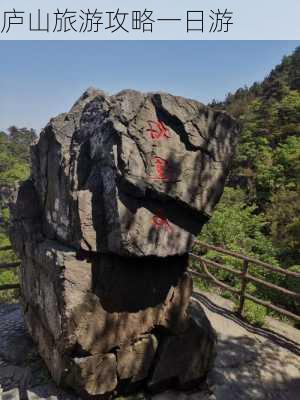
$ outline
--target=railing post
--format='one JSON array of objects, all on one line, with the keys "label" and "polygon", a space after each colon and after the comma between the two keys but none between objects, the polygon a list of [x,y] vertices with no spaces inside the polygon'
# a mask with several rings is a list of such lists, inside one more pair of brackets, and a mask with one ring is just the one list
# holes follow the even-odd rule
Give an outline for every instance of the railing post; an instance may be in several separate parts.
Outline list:
[{"label": "railing post", "polygon": [[244,260],[243,264],[243,268],[241,276],[241,283],[240,298],[238,310],[237,309],[237,314],[242,317],[243,310],[245,299],[245,292],[247,284],[247,279],[248,265],[248,261],[246,260]]}]

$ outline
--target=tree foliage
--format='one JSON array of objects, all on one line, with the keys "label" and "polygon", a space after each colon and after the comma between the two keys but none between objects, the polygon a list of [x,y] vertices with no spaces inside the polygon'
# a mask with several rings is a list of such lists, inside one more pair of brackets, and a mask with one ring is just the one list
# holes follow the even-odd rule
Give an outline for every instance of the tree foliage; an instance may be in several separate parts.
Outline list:
[{"label": "tree foliage", "polygon": [[[0,132],[0,247],[6,246],[10,244],[7,232],[9,219],[8,198],[11,188],[15,183],[26,179],[29,175],[30,143],[36,138],[35,131],[24,128],[19,129],[13,126],[8,129],[8,133]],[[0,285],[14,283],[17,281],[17,273],[13,270],[2,270],[0,273]],[[16,261],[16,257],[12,251],[0,252],[0,262],[4,263]],[[12,291],[0,293],[0,300],[12,301],[16,293]]]},{"label": "tree foliage", "polygon": [[36,136],[34,131],[23,128],[19,129],[13,126],[8,129],[8,133],[0,132],[0,182],[1,186],[6,185],[11,185],[20,180],[25,180],[29,173],[30,145]]},{"label": "tree foliage", "polygon": [[[296,268],[300,263],[300,46],[292,55],[284,57],[281,64],[276,67],[262,83],[255,83],[249,88],[245,87],[238,90],[233,94],[229,94],[224,102],[212,102],[212,107],[226,110],[238,119],[242,127],[241,135],[233,165],[222,200],[209,223],[200,237],[214,244],[223,245],[234,250],[253,255],[258,258],[286,268]],[[284,297],[256,285],[250,289],[260,297],[270,299],[295,311],[295,306]],[[295,278],[287,280],[272,274],[266,274],[257,269],[251,272],[266,277],[271,281],[285,287],[290,286]],[[208,256],[217,256],[210,253]]]}]

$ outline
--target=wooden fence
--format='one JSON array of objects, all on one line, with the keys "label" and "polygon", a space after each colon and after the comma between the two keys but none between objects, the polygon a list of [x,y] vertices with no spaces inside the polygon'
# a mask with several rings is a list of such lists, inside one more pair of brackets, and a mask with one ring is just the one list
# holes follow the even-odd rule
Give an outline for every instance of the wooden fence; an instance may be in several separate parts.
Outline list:
[{"label": "wooden fence", "polygon": [[[200,241],[196,241],[196,246],[217,252],[217,253],[229,256],[243,261],[243,266],[241,270],[236,269],[226,265],[210,260],[203,256],[194,253],[190,253],[190,259],[196,261],[201,269],[201,273],[192,267],[189,270],[193,276],[203,278],[212,282],[216,285],[233,293],[239,297],[239,304],[237,312],[242,317],[245,299],[247,299],[259,304],[295,320],[300,323],[300,316],[271,303],[271,302],[260,299],[246,292],[248,282],[253,282],[274,290],[291,298],[300,302],[300,294],[271,283],[263,279],[253,276],[248,272],[250,264],[258,266],[279,274],[292,277],[296,279],[300,279],[300,273],[295,272],[283,269],[244,255],[224,249],[224,248],[213,246]],[[209,269],[210,268],[217,270],[224,270],[238,277],[241,281],[240,289],[232,287],[216,278]]]},{"label": "wooden fence", "polygon": [[[239,304],[237,312],[242,317],[245,299],[248,299],[254,302],[300,322],[300,316],[273,304],[269,301],[262,300],[255,297],[247,292],[247,286],[248,282],[254,282],[283,294],[290,298],[296,299],[300,302],[300,294],[276,285],[249,274],[248,270],[250,264],[256,265],[276,273],[300,279],[300,273],[289,271],[279,267],[275,267],[269,264],[250,257],[198,241],[197,240],[196,246],[217,252],[243,261],[243,266],[242,270],[234,269],[227,265],[221,264],[194,253],[190,253],[190,259],[196,261],[202,270],[201,272],[192,267],[189,270],[193,276],[203,278],[211,281],[216,285],[233,293],[239,297]],[[241,288],[239,289],[230,286],[219,280],[210,272],[209,268],[226,271],[241,279]],[[0,271],[6,269],[17,268],[20,266],[20,262],[0,264]],[[19,284],[8,284],[0,286],[0,291],[19,288]],[[5,251],[13,249],[9,246],[0,248],[0,251]]]},{"label": "wooden fence", "polygon": [[[11,263],[4,263],[0,264],[0,273],[1,271],[2,270],[15,269],[19,267],[20,266],[20,262],[15,262]],[[0,285],[0,291],[8,290],[13,289],[17,289],[21,286],[20,285],[16,283],[17,284],[10,284]],[[10,246],[6,246],[4,247],[0,247],[0,252],[12,250],[12,247]]]}]

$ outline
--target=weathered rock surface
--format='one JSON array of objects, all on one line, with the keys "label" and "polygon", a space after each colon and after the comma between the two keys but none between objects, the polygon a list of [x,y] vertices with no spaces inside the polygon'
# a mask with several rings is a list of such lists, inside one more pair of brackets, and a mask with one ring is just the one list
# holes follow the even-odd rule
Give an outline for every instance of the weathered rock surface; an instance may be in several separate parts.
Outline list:
[{"label": "weathered rock surface", "polygon": [[212,364],[214,357],[214,351],[216,339],[215,335],[203,311],[200,308],[199,312],[202,312],[197,319],[191,316],[188,329],[183,333],[173,336],[168,336],[162,340],[157,362],[151,379],[148,385],[151,390],[163,389],[169,386],[181,388],[188,388],[206,374]]},{"label": "weathered rock surface", "polygon": [[91,396],[101,395],[112,392],[117,387],[117,374],[116,355],[109,353],[104,355],[103,354],[92,356],[76,358],[72,359],[71,374],[68,376],[66,381],[70,380],[70,385],[75,387],[79,391],[83,390],[83,394],[87,394]]},{"label": "weathered rock surface", "polygon": [[[22,265],[22,291],[26,300],[34,311],[31,317],[27,311],[25,315],[26,320],[38,317],[58,346],[66,351],[73,351],[76,347],[91,354],[104,353],[120,345],[128,343],[139,335],[150,331],[158,326],[164,327],[175,333],[184,331],[186,327],[186,310],[192,290],[192,284],[190,276],[186,273],[180,264],[181,270],[177,269],[175,277],[171,275],[167,268],[160,268],[155,275],[146,273],[142,266],[131,271],[129,258],[127,268],[122,264],[123,273],[119,275],[113,274],[114,281],[108,279],[100,281],[103,287],[93,287],[93,267],[101,272],[103,268],[101,261],[93,266],[91,262],[77,260],[75,253],[65,251],[54,242],[47,241],[36,247],[34,264],[32,261]],[[133,281],[137,285],[141,284],[134,292]],[[35,321],[29,324],[35,326]],[[101,273],[105,276],[105,270]]]},{"label": "weathered rock surface", "polygon": [[11,197],[11,240],[22,261],[21,270],[21,287],[26,325],[56,383],[73,387],[81,396],[110,396],[148,386],[153,391],[167,388],[175,382],[179,388],[189,387],[205,377],[213,359],[215,342],[214,333],[205,315],[197,319],[189,315],[188,308],[193,283],[187,271],[189,250],[195,234],[199,232],[220,198],[228,171],[238,131],[236,124],[227,114],[210,110],[198,102],[161,93],[145,94],[126,90],[112,97],[91,88],[82,96],[69,112],[51,120],[32,149],[32,175]]},{"label": "weathered rock surface", "polygon": [[[210,110],[198,102],[162,93],[146,94],[128,90],[110,97],[103,92],[91,89],[84,94],[69,112],[52,119],[41,134],[39,142],[32,149],[33,162],[32,167],[34,182],[43,210],[44,229],[49,238],[57,239],[75,247],[95,251],[142,256],[166,256],[186,253],[189,249],[193,234],[198,233],[220,198],[228,171],[238,130],[235,121],[225,113]],[[162,215],[170,223],[158,230],[152,222],[156,215]]]},{"label": "weathered rock surface", "polygon": [[158,341],[154,335],[145,335],[132,344],[117,351],[118,373],[121,380],[130,379],[131,382],[137,382],[147,378],[148,373],[151,366],[158,347]]}]

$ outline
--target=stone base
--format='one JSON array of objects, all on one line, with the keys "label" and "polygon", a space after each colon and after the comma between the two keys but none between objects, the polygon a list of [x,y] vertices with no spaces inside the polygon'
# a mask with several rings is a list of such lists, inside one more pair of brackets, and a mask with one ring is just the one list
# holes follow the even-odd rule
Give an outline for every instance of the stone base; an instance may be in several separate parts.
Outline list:
[{"label": "stone base", "polygon": [[[28,328],[33,338],[38,344],[39,351],[56,383],[75,389],[82,396],[111,396],[122,393],[129,393],[142,387],[155,392],[172,387],[184,388],[192,386],[205,377],[213,356],[215,338],[212,328],[201,309],[202,319],[196,319],[188,315],[187,310],[192,289],[192,280],[186,271],[187,263],[187,256],[170,257],[162,259],[152,257],[141,260],[110,255],[77,254],[53,241],[44,241],[37,245],[31,255],[27,254],[26,261],[22,263],[22,289],[25,319]],[[168,263],[168,268],[164,268],[164,263]]]}]

